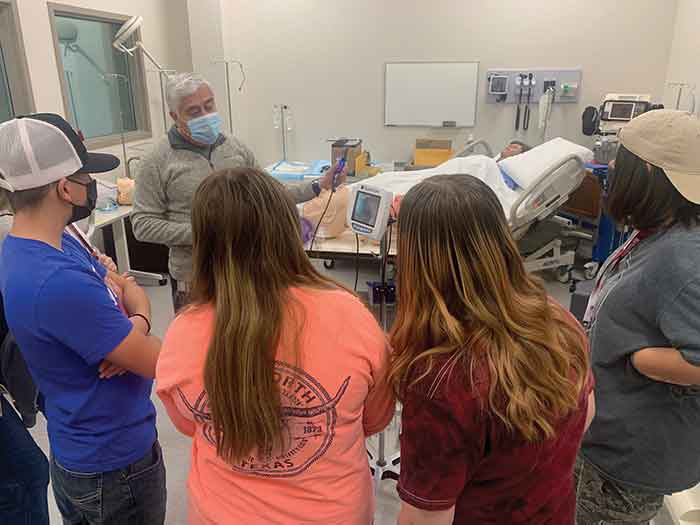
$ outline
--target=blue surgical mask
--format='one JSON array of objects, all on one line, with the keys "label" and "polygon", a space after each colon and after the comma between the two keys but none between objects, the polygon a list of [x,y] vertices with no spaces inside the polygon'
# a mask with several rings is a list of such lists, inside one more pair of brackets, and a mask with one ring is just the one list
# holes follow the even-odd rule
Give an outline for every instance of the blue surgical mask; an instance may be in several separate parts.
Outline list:
[{"label": "blue surgical mask", "polygon": [[187,122],[191,138],[198,143],[209,145],[213,145],[219,137],[221,130],[221,119],[218,113],[211,113],[206,115],[192,119]]}]

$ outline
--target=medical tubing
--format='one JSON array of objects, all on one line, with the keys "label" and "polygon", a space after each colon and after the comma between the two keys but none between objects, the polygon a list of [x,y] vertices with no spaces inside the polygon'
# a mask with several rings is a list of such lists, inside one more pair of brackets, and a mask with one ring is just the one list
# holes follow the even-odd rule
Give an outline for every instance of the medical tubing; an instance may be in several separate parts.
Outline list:
[{"label": "medical tubing", "polygon": [[528,130],[529,128],[530,112],[530,108],[529,103],[527,104],[525,108],[523,122],[523,130]]},{"label": "medical tubing", "polygon": [[355,276],[354,291],[357,292],[358,283],[359,279],[359,261],[360,251],[359,236],[356,232],[355,236],[356,244],[355,272]]},{"label": "medical tubing", "polygon": [[[388,225],[388,230],[386,238],[387,244],[385,253],[382,262],[383,267],[382,270],[382,286],[386,286],[386,270],[387,268],[389,256],[391,250],[392,236],[393,231],[392,225],[397,221],[390,219]],[[386,287],[385,287],[382,293],[386,293]]]},{"label": "medical tubing", "polygon": [[528,91],[527,100],[524,112],[523,123],[523,130],[527,131],[529,129],[530,117],[531,110],[530,109],[531,93],[530,88],[529,86]]},{"label": "medical tubing", "polygon": [[519,131],[520,126],[521,108],[522,101],[524,89],[523,83],[524,79],[522,73],[520,76],[519,92],[517,108],[516,115],[515,127],[515,131]]},{"label": "medical tubing", "polygon": [[532,95],[532,91],[533,75],[531,72],[528,76],[529,83],[528,84],[527,100],[524,115],[523,130],[527,131],[529,129],[530,115],[531,111],[530,108],[530,104]]},{"label": "medical tubing", "polygon": [[330,194],[326,205],[324,211],[323,211],[314,231],[310,244],[309,251],[313,251],[313,246],[317,234],[321,224],[329,208],[330,204],[332,198],[336,191],[330,192]]}]

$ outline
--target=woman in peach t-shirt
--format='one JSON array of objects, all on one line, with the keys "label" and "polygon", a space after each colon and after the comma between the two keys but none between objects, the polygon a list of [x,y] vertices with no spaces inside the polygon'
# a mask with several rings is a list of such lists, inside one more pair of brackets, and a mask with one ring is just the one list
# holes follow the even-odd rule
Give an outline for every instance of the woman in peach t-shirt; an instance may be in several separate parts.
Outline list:
[{"label": "woman in peach t-shirt", "polygon": [[385,337],[370,313],[351,293],[316,272],[303,250],[297,211],[282,185],[260,170],[246,168],[217,172],[206,179],[194,195],[192,216],[194,255],[191,306],[179,315],[166,334],[157,369],[157,390],[178,430],[193,437],[191,473],[188,481],[190,524],[371,524],[374,502],[364,438],[383,429],[392,418],[395,402],[386,378],[390,356]]}]

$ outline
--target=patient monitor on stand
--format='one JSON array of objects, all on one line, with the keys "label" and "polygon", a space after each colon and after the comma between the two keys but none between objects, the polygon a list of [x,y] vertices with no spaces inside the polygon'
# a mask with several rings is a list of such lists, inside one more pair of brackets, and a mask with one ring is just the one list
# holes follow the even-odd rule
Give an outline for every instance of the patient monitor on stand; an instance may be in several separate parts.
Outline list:
[{"label": "patient monitor on stand", "polygon": [[650,110],[659,107],[651,105],[651,95],[645,94],[616,94],[612,93],[605,96],[600,108],[588,107],[583,115],[583,134],[590,136],[596,135],[595,143],[593,148],[596,162],[600,164],[606,164],[615,158],[618,147],[618,134],[621,129],[634,118]]},{"label": "patient monitor on stand", "polygon": [[390,211],[394,193],[367,185],[361,184],[353,187],[348,210],[347,222],[354,233],[377,241],[382,239],[386,231],[390,216]]},{"label": "patient monitor on stand", "polygon": [[[377,288],[370,292],[370,297],[377,293],[379,297],[379,324],[386,333],[388,328],[386,307],[390,288],[387,278],[387,266],[390,249],[387,232],[390,219],[390,212],[393,201],[393,192],[362,184],[352,186],[352,193],[348,210],[347,221],[354,233],[375,240],[380,240],[381,280]],[[386,451],[386,434],[383,430],[379,435],[376,455],[369,452],[370,460],[370,467],[375,483],[375,491],[379,490],[379,482],[387,477],[398,481],[400,468],[400,450],[387,458]]]},{"label": "patient monitor on stand", "polygon": [[651,108],[651,95],[627,94],[608,94],[605,98],[599,110],[599,122],[598,127],[600,135],[616,135],[629,121],[647,111]]}]

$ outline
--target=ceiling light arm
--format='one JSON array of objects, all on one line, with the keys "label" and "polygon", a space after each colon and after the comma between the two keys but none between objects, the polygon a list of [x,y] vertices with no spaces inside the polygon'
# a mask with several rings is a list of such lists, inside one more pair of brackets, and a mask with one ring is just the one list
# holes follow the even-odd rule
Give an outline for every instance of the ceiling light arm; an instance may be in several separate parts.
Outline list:
[{"label": "ceiling light arm", "polygon": [[143,53],[155,67],[160,73],[164,73],[165,69],[153,56],[146,48],[141,41],[137,41],[133,47],[129,48],[122,44],[114,45],[118,50],[131,56],[134,56],[136,50],[140,49]]},{"label": "ceiling light arm", "polygon": [[143,18],[140,16],[134,16],[125,22],[115,35],[112,46],[121,52],[134,57],[136,50],[140,49],[141,51],[155,67],[159,74],[160,87],[164,129],[167,131],[168,127],[168,112],[166,108],[166,97],[164,91],[164,82],[168,77],[171,71],[167,70],[153,57],[140,40],[136,40],[132,47],[127,47],[126,42],[133,36],[138,37],[138,31],[143,24]]}]

